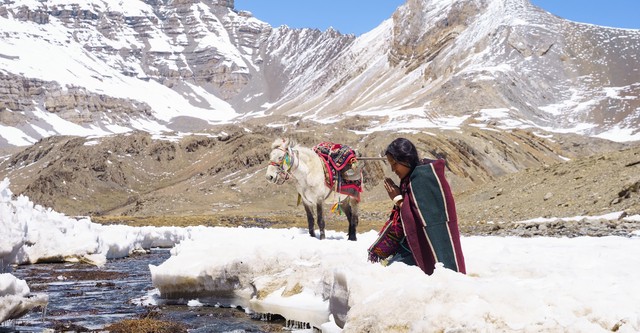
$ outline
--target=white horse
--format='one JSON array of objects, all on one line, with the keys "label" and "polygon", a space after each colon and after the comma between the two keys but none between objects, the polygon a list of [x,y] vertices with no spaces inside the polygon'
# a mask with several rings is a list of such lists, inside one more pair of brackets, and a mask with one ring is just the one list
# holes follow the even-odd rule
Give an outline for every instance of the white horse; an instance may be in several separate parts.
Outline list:
[{"label": "white horse", "polygon": [[[323,214],[323,203],[334,191],[326,185],[323,161],[312,149],[300,146],[288,139],[276,139],[272,145],[272,150],[270,154],[270,164],[267,168],[266,173],[267,180],[279,185],[292,178],[297,181],[295,185],[306,212],[309,232],[310,236],[315,237],[314,224],[314,209],[316,210],[317,222],[320,232],[320,239],[325,239],[325,224]],[[356,241],[356,229],[358,222],[358,199],[346,195],[339,203],[349,222],[348,239]]]}]

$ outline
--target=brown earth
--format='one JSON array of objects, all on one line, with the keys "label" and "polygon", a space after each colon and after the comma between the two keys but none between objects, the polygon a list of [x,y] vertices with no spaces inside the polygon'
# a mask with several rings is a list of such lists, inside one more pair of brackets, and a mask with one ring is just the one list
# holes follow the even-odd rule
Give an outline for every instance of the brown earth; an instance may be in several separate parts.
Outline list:
[{"label": "brown earth", "polygon": [[[10,155],[0,163],[0,178],[9,177],[13,193],[26,195],[34,202],[71,216],[88,215],[98,223],[124,223],[134,225],[214,225],[270,227],[291,226],[306,227],[303,208],[297,206],[297,196],[292,181],[279,186],[267,182],[264,176],[272,141],[277,137],[289,136],[308,148],[321,141],[339,142],[350,145],[362,156],[377,156],[394,137],[405,136],[414,142],[422,156],[446,158],[449,167],[447,176],[455,193],[461,230],[466,234],[495,232],[495,225],[542,217],[566,217],[623,212],[629,215],[640,214],[640,144],[621,144],[578,136],[516,130],[511,131],[489,130],[469,126],[457,131],[426,130],[419,133],[389,133],[355,134],[367,126],[370,120],[354,118],[340,124],[320,125],[298,121],[297,125],[285,128],[225,126],[213,129],[210,133],[159,138],[140,132],[93,139],[81,137],[55,137],[44,139],[30,147]],[[380,182],[386,176],[395,177],[382,161],[366,161],[364,170],[365,184],[361,202],[359,231],[378,230],[386,219],[391,204]],[[344,217],[328,215],[326,227],[347,232]],[[333,197],[327,201],[327,206],[338,199]]]},{"label": "brown earth", "polygon": [[470,221],[484,222],[489,221],[518,221],[541,217],[597,216],[620,211],[629,215],[640,214],[640,144],[631,148],[599,154],[578,159],[525,170],[497,178],[493,182],[469,188],[458,193],[460,214]]},{"label": "brown earth", "polygon": [[[580,236],[627,235],[640,229],[640,222],[623,221],[624,217],[640,214],[640,144],[632,148],[595,155],[576,160],[560,162],[499,177],[490,182],[456,191],[456,200],[460,228],[464,235],[483,235],[487,234],[529,236],[540,235],[563,236]],[[210,215],[179,217],[174,216],[152,217],[109,216],[93,218],[97,223],[124,223],[137,226],[152,225],[187,225],[273,227],[295,227],[306,228],[304,209],[291,205],[290,209],[277,210],[253,214],[225,213]],[[380,230],[391,207],[391,200],[362,201],[359,231]],[[327,228],[347,233],[347,224],[342,216],[329,215]],[[617,219],[596,218],[610,213],[616,213]],[[544,218],[546,222],[528,221]]]}]

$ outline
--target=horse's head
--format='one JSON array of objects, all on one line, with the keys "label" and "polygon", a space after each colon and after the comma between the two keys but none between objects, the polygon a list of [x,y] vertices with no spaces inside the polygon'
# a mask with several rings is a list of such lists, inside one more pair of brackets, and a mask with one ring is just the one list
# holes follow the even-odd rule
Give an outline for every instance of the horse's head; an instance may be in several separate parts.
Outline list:
[{"label": "horse's head", "polygon": [[268,167],[267,165],[266,176],[267,180],[279,185],[283,184],[290,176],[289,172],[292,166],[293,158],[291,148],[292,144],[290,139],[279,138],[274,141],[272,145],[272,150],[270,154],[270,162]]}]

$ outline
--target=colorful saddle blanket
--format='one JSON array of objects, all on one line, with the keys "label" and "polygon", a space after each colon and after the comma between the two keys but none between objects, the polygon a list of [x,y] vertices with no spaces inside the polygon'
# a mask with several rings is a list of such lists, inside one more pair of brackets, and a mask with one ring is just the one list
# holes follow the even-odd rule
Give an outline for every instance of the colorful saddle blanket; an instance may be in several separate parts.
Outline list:
[{"label": "colorful saddle blanket", "polygon": [[345,145],[329,142],[322,142],[313,147],[313,151],[320,156],[324,163],[325,181],[326,185],[335,191],[342,194],[349,195],[359,201],[362,190],[362,176],[355,180],[345,178],[342,173],[350,169],[356,169],[357,158],[354,150]]}]

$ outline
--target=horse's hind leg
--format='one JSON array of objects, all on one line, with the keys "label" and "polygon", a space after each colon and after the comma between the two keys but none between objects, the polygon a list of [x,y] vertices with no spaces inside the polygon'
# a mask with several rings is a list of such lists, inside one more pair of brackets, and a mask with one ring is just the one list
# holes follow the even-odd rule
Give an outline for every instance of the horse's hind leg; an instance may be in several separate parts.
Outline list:
[{"label": "horse's hind leg", "polygon": [[349,197],[342,202],[346,201],[347,202],[343,205],[345,214],[349,223],[348,234],[348,240],[357,241],[356,232],[356,228],[358,224],[359,220],[358,213],[358,203],[356,199]]},{"label": "horse's hind leg", "polygon": [[349,197],[347,197],[340,201],[340,210],[341,208],[344,213],[344,214],[347,218],[347,221],[351,222],[351,218],[353,215],[351,211],[351,205],[349,202]]},{"label": "horse's hind leg", "polygon": [[319,227],[320,231],[320,239],[325,239],[325,223],[323,213],[323,203],[321,202],[322,203],[318,203],[316,207],[317,211],[317,223]]},{"label": "horse's hind leg", "polygon": [[304,206],[307,218],[308,226],[309,233],[311,237],[315,237],[314,224],[314,219],[313,212],[310,205],[308,205],[305,203],[302,205]]}]

